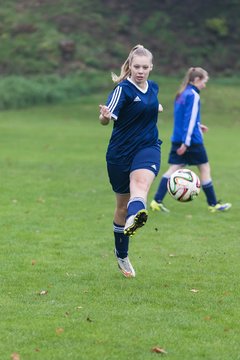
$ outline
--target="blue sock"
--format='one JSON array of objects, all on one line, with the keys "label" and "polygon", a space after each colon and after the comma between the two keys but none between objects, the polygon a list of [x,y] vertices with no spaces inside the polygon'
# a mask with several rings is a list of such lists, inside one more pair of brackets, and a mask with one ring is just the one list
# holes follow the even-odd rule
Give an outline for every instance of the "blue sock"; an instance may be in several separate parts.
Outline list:
[{"label": "blue sock", "polygon": [[212,182],[212,181],[209,182],[204,184],[203,182],[202,187],[202,188],[206,196],[207,200],[209,206],[215,206],[217,203],[217,201],[214,189]]},{"label": "blue sock", "polygon": [[161,180],[158,188],[154,198],[156,202],[162,202],[162,201],[165,196],[167,192],[167,183],[169,178],[165,177],[164,178],[163,176]]},{"label": "blue sock", "polygon": [[144,199],[139,197],[134,197],[136,198],[132,198],[128,203],[127,217],[125,218],[131,217],[129,216],[134,215],[139,211],[143,209],[146,209],[146,205]]},{"label": "blue sock", "polygon": [[125,235],[124,234],[124,226],[118,225],[115,223],[113,223],[114,236],[115,240],[115,246],[116,252],[118,257],[123,258],[127,257],[128,256],[129,240],[129,236]]}]

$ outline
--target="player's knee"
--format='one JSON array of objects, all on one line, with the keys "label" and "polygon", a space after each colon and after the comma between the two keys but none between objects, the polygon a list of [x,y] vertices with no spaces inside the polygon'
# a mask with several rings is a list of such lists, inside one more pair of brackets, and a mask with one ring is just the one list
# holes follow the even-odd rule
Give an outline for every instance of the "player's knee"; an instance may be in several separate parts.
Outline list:
[{"label": "player's knee", "polygon": [[140,191],[147,192],[150,186],[149,183],[148,179],[144,178],[139,178],[141,179],[137,179],[134,181],[134,185],[135,189],[142,190]]}]

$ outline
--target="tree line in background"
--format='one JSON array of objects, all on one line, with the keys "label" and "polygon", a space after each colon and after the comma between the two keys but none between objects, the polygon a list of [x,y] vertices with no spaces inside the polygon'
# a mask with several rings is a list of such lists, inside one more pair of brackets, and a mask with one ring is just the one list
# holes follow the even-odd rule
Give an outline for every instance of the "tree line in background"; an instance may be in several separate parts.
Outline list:
[{"label": "tree line in background", "polygon": [[[199,1],[189,0],[142,0],[138,2],[130,0],[5,0],[0,9],[0,109],[15,108],[36,104],[57,102],[72,97],[97,91],[109,85],[111,71],[117,72],[132,47],[139,43],[150,49],[154,55],[154,69],[157,74],[171,76],[182,75],[189,66],[201,66],[208,70],[211,76],[234,76],[240,72],[240,4],[239,0],[203,0]],[[109,73],[109,79],[104,80],[103,74]]]},{"label": "tree line in background", "polygon": [[199,1],[189,0],[142,0],[138,2],[131,0],[69,0],[5,0],[0,9],[0,74],[5,75],[17,75],[50,74],[54,73],[65,74],[81,70],[111,70],[118,69],[120,65],[132,46],[140,42],[155,54],[155,64],[166,74],[175,74],[193,64],[203,66],[212,72],[230,75],[240,71],[240,4],[239,0],[203,0]]}]

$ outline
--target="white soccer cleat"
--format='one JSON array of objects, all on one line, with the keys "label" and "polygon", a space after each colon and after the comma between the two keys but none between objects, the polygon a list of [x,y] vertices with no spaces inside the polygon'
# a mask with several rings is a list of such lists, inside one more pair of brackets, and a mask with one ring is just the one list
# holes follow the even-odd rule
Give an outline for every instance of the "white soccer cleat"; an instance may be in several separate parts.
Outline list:
[{"label": "white soccer cleat", "polygon": [[123,259],[117,256],[116,249],[115,251],[115,255],[117,260],[118,266],[121,272],[124,276],[128,278],[133,277],[135,277],[135,272],[131,263],[128,257],[128,256],[124,258]]}]

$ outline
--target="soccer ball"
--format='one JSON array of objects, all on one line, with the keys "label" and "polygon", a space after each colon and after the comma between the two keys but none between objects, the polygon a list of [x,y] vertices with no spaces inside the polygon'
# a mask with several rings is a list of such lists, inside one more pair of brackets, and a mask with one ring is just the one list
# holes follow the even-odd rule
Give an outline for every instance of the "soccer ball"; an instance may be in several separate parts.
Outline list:
[{"label": "soccer ball", "polygon": [[186,202],[191,201],[199,195],[200,189],[200,181],[197,175],[192,171],[188,169],[179,169],[172,174],[168,181],[167,186],[169,194],[175,199],[181,202]]}]

